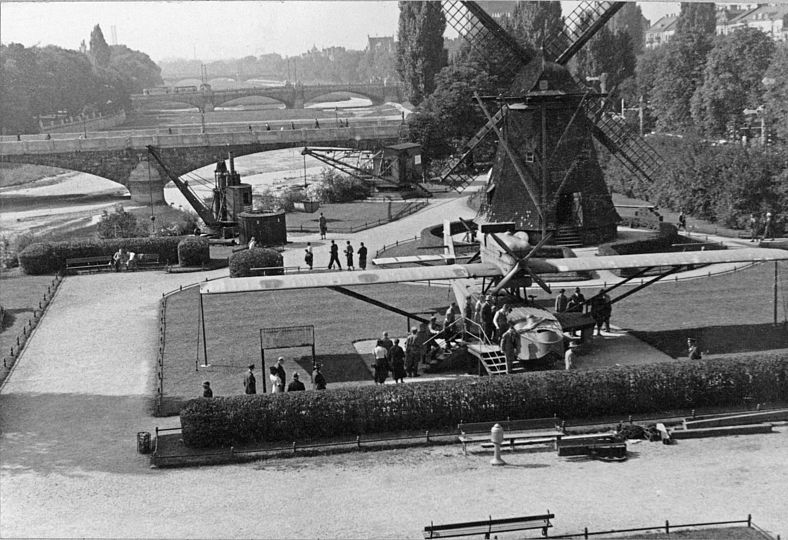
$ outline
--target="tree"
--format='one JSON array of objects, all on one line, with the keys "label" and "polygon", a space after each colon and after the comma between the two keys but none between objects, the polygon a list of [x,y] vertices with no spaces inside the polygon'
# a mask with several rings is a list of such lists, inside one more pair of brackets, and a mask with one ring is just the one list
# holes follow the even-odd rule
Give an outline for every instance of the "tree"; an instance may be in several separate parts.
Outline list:
[{"label": "tree", "polygon": [[517,2],[511,15],[504,25],[515,36],[519,43],[532,52],[539,51],[545,43],[555,36],[560,35],[563,31],[564,25],[561,13],[561,4],[557,1],[523,1]]},{"label": "tree", "polygon": [[111,214],[104,209],[97,227],[97,233],[100,238],[130,238],[142,236],[146,236],[145,231],[140,230],[135,214],[127,213],[119,203]]},{"label": "tree", "polygon": [[755,109],[762,104],[764,88],[762,81],[775,48],[773,40],[760,30],[753,28],[744,28],[726,36],[719,36],[708,56],[704,72],[703,83],[697,90],[691,100],[692,116],[694,121],[703,127],[706,133],[713,135],[724,135],[731,129],[735,130],[746,122],[743,112],[745,108]]},{"label": "tree", "polygon": [[764,76],[766,89],[764,96],[764,103],[766,118],[769,127],[783,143],[788,142],[788,44],[782,43],[776,50]]},{"label": "tree", "polygon": [[690,101],[696,90],[702,83],[707,53],[711,50],[715,27],[715,19],[714,4],[702,3],[682,3],[681,11],[677,22],[677,32],[666,46],[666,51],[658,66],[655,79],[657,83],[652,94],[652,106],[657,117],[657,125],[659,129],[684,131],[692,127]]},{"label": "tree", "polygon": [[141,93],[143,89],[162,85],[161,68],[145,53],[131,49],[124,45],[115,45],[110,48],[111,52],[110,65],[114,70],[123,75],[126,80],[126,90],[130,93]]},{"label": "tree", "polygon": [[89,53],[92,60],[96,66],[104,68],[108,67],[110,63],[111,53],[110,48],[105,39],[98,23],[93,29],[90,36],[89,49]]},{"label": "tree", "polygon": [[620,31],[613,32],[603,26],[585,46],[576,54],[576,75],[581,81],[589,77],[598,77],[605,73],[606,91],[615,94],[614,90],[625,80],[634,75],[636,61],[630,37],[626,32]]},{"label": "tree", "polygon": [[634,2],[628,2],[614,15],[608,26],[612,32],[620,31],[628,34],[635,54],[638,55],[642,53],[645,45],[645,32],[648,22],[643,16],[639,5]]},{"label": "tree", "polygon": [[399,5],[400,9],[397,51],[397,71],[405,87],[405,93],[409,101],[417,105],[435,89],[435,76],[447,62],[443,46],[443,38],[446,22],[439,2],[425,1],[401,1]]}]

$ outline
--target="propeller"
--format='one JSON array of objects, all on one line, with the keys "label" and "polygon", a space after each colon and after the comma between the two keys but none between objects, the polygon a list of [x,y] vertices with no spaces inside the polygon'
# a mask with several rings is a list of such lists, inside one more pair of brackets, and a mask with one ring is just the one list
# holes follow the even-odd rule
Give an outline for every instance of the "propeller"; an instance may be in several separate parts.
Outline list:
[{"label": "propeller", "polygon": [[490,292],[490,294],[495,294],[505,287],[508,282],[517,274],[519,270],[525,270],[529,275],[542,289],[551,295],[551,290],[548,284],[529,268],[527,264],[528,260],[535,255],[536,252],[551,239],[553,233],[551,231],[541,239],[524,257],[520,258],[513,252],[509,246],[494,233],[487,233],[502,249],[516,261],[513,267]]}]

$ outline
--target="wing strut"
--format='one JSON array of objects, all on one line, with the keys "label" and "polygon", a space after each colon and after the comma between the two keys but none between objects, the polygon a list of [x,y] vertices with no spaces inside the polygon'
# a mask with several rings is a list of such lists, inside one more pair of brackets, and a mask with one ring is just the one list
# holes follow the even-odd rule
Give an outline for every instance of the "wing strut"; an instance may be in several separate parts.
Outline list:
[{"label": "wing strut", "polygon": [[668,276],[678,272],[682,269],[684,265],[676,266],[656,276],[650,280],[624,293],[616,298],[611,300],[611,305],[616,303],[639,291],[660,280]]},{"label": "wing strut", "polygon": [[400,309],[369,297],[341,286],[330,286],[329,289],[351,297],[371,304],[377,307],[391,311],[398,314],[418,321],[426,324],[430,323],[427,319]]}]

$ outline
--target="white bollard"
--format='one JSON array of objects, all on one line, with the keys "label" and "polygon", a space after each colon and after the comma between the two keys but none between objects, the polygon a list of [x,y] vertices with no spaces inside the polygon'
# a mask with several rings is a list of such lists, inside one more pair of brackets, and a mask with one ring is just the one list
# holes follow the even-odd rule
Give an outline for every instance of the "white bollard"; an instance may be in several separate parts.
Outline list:
[{"label": "white bollard", "polygon": [[494,446],[494,455],[490,462],[491,465],[496,466],[506,465],[506,462],[502,460],[500,451],[502,443],[504,439],[504,431],[500,424],[495,424],[491,430],[491,441]]}]

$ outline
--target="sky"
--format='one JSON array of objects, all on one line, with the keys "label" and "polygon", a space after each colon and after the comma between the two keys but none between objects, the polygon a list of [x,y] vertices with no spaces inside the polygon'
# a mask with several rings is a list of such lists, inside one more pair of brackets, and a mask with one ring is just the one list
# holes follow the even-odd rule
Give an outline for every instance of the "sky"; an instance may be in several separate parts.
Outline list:
[{"label": "sky", "polygon": [[[99,24],[108,43],[112,44],[112,27],[116,28],[117,42],[146,53],[155,61],[177,58],[211,60],[252,56],[275,52],[285,56],[297,56],[315,46],[319,49],[331,46],[342,46],[349,49],[364,50],[368,36],[389,36],[397,34],[398,2],[382,1],[235,1],[229,0],[170,2],[154,1],[129,2],[125,1],[97,2],[20,2],[0,0],[0,41],[5,44],[15,42],[28,46],[53,44],[68,49],[77,49],[83,39],[87,44],[93,25]],[[640,2],[644,16],[654,22],[662,15],[679,12],[679,4],[670,2]],[[562,2],[565,13],[577,3]]]}]

